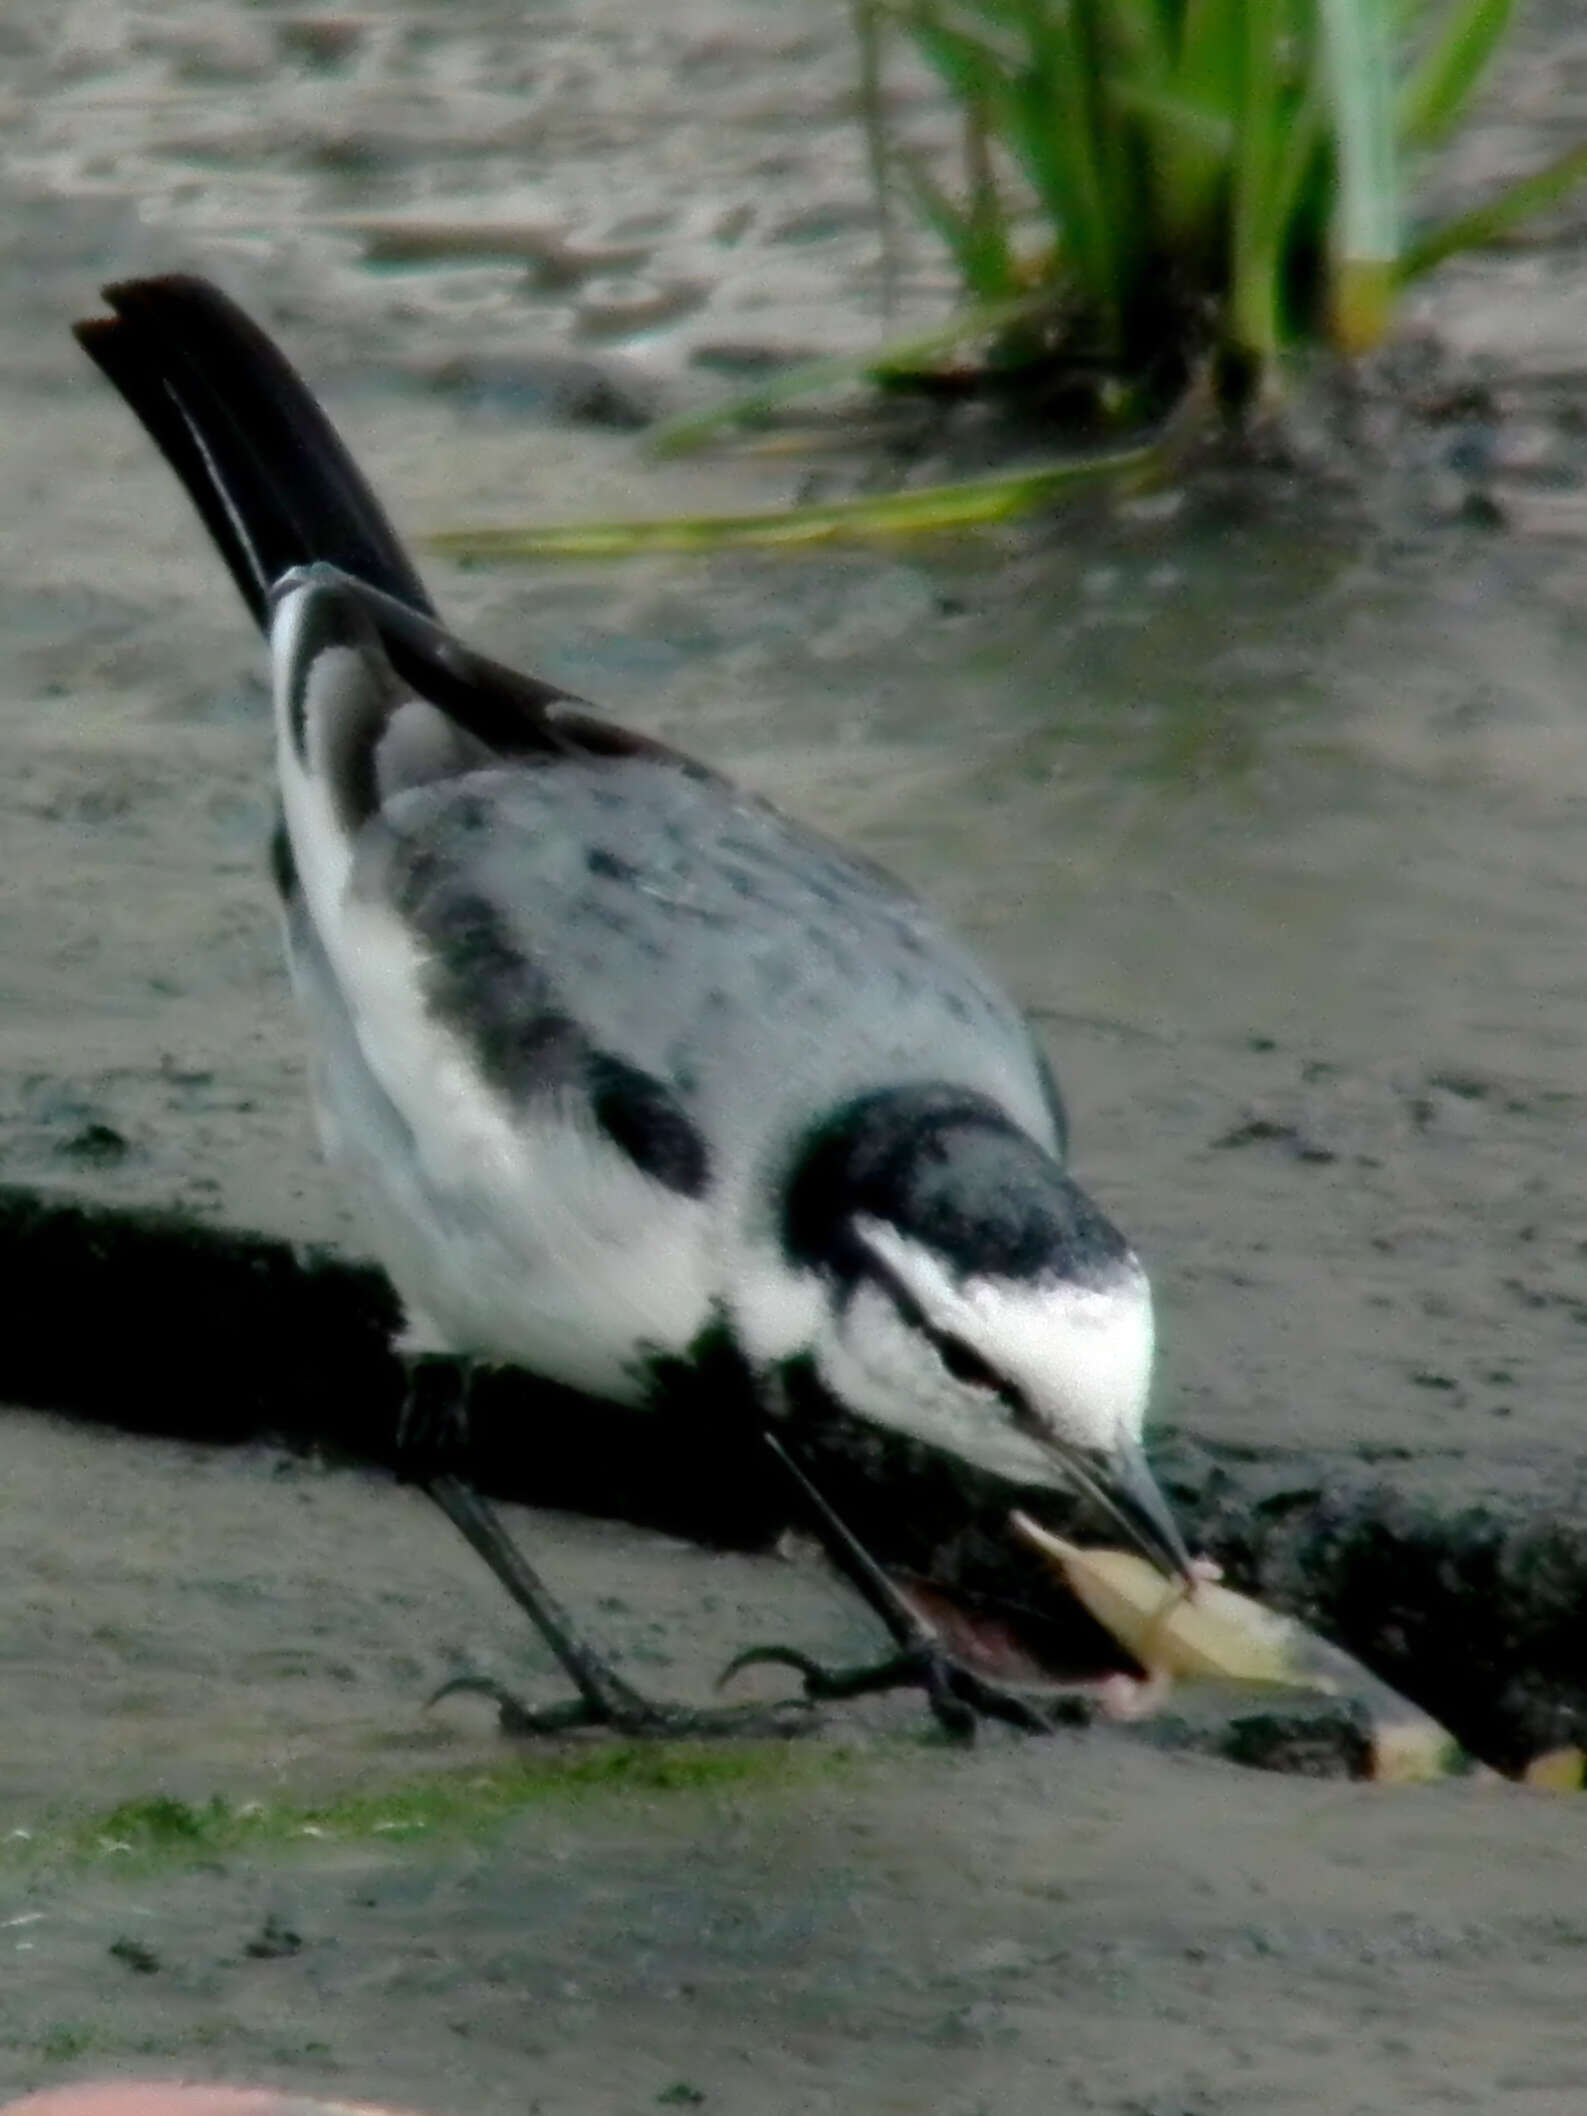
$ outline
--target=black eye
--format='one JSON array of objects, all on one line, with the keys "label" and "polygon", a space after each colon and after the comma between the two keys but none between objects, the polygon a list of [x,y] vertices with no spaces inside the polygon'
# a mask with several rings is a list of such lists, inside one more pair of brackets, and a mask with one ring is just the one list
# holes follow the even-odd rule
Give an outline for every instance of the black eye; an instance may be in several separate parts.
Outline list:
[{"label": "black eye", "polygon": [[998,1374],[971,1346],[955,1336],[942,1335],[935,1338],[936,1347],[944,1367],[953,1378],[968,1385],[995,1391],[1001,1390],[1002,1382]]}]

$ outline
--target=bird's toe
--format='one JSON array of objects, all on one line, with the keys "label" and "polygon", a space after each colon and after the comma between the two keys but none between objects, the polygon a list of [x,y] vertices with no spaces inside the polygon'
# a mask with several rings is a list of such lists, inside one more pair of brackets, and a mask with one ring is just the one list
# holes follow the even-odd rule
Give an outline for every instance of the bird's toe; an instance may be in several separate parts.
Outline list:
[{"label": "bird's toe", "polygon": [[503,1685],[489,1676],[467,1675],[452,1678],[428,1699],[430,1706],[457,1693],[484,1696],[497,1706],[499,1731],[510,1738],[537,1738],[599,1727],[632,1740],[741,1739],[788,1739],[812,1731],[818,1723],[808,1696],[761,1704],[701,1708],[654,1702],[629,1691],[600,1701],[580,1697],[544,1707],[527,1707]]},{"label": "bird's toe", "polygon": [[842,1669],[828,1668],[801,1650],[781,1645],[754,1646],[737,1654],[718,1677],[719,1688],[751,1666],[782,1666],[796,1672],[802,1678],[804,1699],[810,1702],[833,1702],[910,1687],[921,1689],[939,1726],[954,1740],[972,1741],[982,1719],[995,1719],[1030,1733],[1052,1732],[1056,1717],[1026,1698],[986,1681],[934,1643],[922,1642],[872,1663]]}]

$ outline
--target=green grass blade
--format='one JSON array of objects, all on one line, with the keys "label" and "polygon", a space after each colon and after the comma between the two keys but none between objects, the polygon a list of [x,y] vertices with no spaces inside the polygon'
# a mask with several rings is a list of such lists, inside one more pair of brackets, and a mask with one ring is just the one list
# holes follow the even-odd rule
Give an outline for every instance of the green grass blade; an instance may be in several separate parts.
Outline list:
[{"label": "green grass blade", "polygon": [[1139,223],[1110,192],[1110,171],[1104,140],[1096,59],[1076,6],[1051,6],[1048,0],[1027,0],[1024,12],[1029,61],[1009,85],[1006,101],[1006,142],[1038,196],[1057,235],[1066,266],[1095,312],[1104,351],[1118,346],[1122,316],[1121,283],[1128,253],[1139,233]]},{"label": "green grass blade", "polygon": [[1313,51],[1311,72],[1287,121],[1276,168],[1272,175],[1270,208],[1275,249],[1282,271],[1286,247],[1311,230],[1320,214],[1327,141],[1326,113],[1327,103],[1320,52]]},{"label": "green grass blade", "polygon": [[897,235],[893,212],[884,76],[883,15],[878,0],[851,0],[851,16],[858,54],[857,109],[866,144],[868,166],[877,220],[880,256],[881,306],[884,323],[891,321],[895,306],[899,263]]},{"label": "green grass blade", "polygon": [[1392,89],[1394,70],[1389,0],[1316,0],[1335,140],[1337,198],[1330,245],[1332,254],[1331,331],[1335,343],[1348,353],[1365,351],[1380,342],[1390,319],[1399,250],[1399,213],[1396,142],[1397,126]]},{"label": "green grass blade", "polygon": [[1236,140],[1231,117],[1189,101],[1179,94],[1132,81],[1114,84],[1113,99],[1118,109],[1137,122],[1147,173],[1147,246],[1189,270],[1219,249],[1218,234]]},{"label": "green grass blade", "polygon": [[968,197],[965,219],[975,276],[967,280],[973,293],[983,300],[1008,297],[1018,289],[1020,278],[1017,258],[1013,249],[1009,217],[1003,204],[992,161],[988,104],[975,102],[965,111],[964,150]]},{"label": "green grass blade", "polygon": [[1159,84],[1137,72],[1110,83],[1112,104],[1136,122],[1149,175],[1153,243],[1197,275],[1220,273],[1229,251],[1224,220],[1232,197],[1240,103],[1242,0],[1177,0],[1167,70]]},{"label": "green grass blade", "polygon": [[1178,137],[1226,168],[1236,139],[1233,115],[1195,100],[1176,88],[1166,87],[1144,79],[1124,78],[1112,82],[1111,93],[1115,105],[1140,120],[1157,145],[1167,138]]},{"label": "green grass blade", "polygon": [[1181,0],[1174,78],[1181,92],[1211,109],[1222,110],[1232,121],[1240,108],[1247,0]]},{"label": "green grass blade", "polygon": [[904,22],[922,55],[938,73],[961,109],[967,106],[983,108],[996,101],[1005,88],[1009,77],[996,52],[980,39],[949,26],[940,13],[924,3],[911,10]]},{"label": "green grass blade", "polygon": [[1402,148],[1424,150],[1442,141],[1458,121],[1512,19],[1515,0],[1457,0],[1406,80],[1399,97],[1398,128]]},{"label": "green grass blade", "polygon": [[[1158,0],[1113,0],[1108,19],[1115,60],[1129,78],[1141,83],[1165,80],[1170,68],[1173,48],[1169,22]],[[1179,8],[1170,0],[1170,12],[1177,16]]]},{"label": "green grass blade", "polygon": [[1017,290],[1020,275],[1011,237],[1010,218],[996,181],[991,150],[1008,84],[1006,72],[992,46],[949,23],[943,10],[923,0],[903,18],[920,51],[946,84],[962,117],[967,196],[962,206],[947,193],[916,154],[895,157],[904,170],[918,211],[948,249],[966,288],[976,300],[1002,299]]},{"label": "green grass blade", "polygon": [[1473,210],[1453,218],[1425,234],[1411,245],[1399,266],[1401,283],[1413,280],[1451,256],[1493,242],[1536,213],[1549,207],[1587,180],[1587,144],[1572,149],[1532,175],[1516,180],[1496,197]]},{"label": "green grass blade", "polygon": [[1040,319],[1053,308],[1053,292],[1046,288],[1025,292],[1011,299],[970,306],[927,332],[912,334],[863,351],[841,354],[791,367],[771,380],[707,410],[685,414],[656,428],[649,438],[648,452],[657,458],[687,454],[724,429],[757,418],[803,396],[851,382],[921,367],[964,345]]},{"label": "green grass blade", "polygon": [[1270,209],[1280,133],[1282,80],[1282,29],[1270,0],[1242,0],[1241,90],[1235,137],[1234,188],[1231,219],[1231,277],[1229,331],[1234,344],[1261,367],[1273,360],[1280,347],[1280,251]]},{"label": "green grass blade", "polygon": [[518,563],[551,559],[624,557],[657,552],[705,552],[734,547],[791,547],[956,530],[1009,519],[1030,511],[1069,486],[1145,474],[1160,460],[1161,441],[1024,471],[792,509],[740,515],[707,515],[510,528],[461,528],[436,532],[423,540],[430,549],[474,563]]},{"label": "green grass blade", "polygon": [[942,189],[918,155],[902,154],[898,161],[919,214],[948,250],[963,283],[975,300],[982,303],[1007,300],[1020,286],[1018,265],[998,203],[982,193],[975,197],[970,208],[961,207]]}]

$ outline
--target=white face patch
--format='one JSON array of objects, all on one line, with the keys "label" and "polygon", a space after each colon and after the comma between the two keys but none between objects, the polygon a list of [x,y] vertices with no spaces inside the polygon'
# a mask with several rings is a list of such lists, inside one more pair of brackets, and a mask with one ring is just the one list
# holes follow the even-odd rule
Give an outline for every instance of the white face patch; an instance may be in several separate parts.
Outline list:
[{"label": "white face patch", "polygon": [[900,1313],[897,1303],[880,1286],[862,1280],[843,1309],[829,1315],[827,1328],[815,1346],[815,1366],[825,1388],[853,1414],[941,1449],[967,1462],[1020,1483],[1057,1485],[1065,1482],[1054,1458],[1014,1426],[1006,1405],[988,1391],[971,1388],[951,1378],[930,1340]]},{"label": "white face patch", "polygon": [[1141,1436],[1155,1350],[1150,1285],[1137,1261],[1128,1256],[1111,1276],[1093,1285],[1054,1276],[1043,1280],[979,1277],[957,1282],[937,1255],[882,1221],[865,1217],[855,1222],[858,1236],[907,1290],[935,1331],[961,1341],[1022,1396],[1033,1418],[1063,1444],[1110,1453]]}]

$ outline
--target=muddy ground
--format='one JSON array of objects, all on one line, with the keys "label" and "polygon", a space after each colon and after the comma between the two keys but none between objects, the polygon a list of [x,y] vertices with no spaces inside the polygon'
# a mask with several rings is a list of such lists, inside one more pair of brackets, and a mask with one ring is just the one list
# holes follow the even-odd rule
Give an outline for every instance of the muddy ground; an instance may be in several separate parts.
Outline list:
[{"label": "muddy ground", "polygon": [[[445,1525],[380,1477],[271,1450],[127,1438],[28,1408],[5,1420],[0,2087],[123,2069],[251,2076],[448,2110],[894,2110],[946,2115],[1579,2109],[1587,2089],[1580,1804],[1472,1782],[1411,1793],[1259,1775],[1097,1734],[950,1753],[921,1740],[907,1706],[845,1715],[819,1743],[665,1769],[551,1755],[515,1778],[484,1712],[423,1700],[465,1668],[550,1690],[532,1647]],[[721,764],[918,881],[991,956],[1044,1025],[1074,1111],[1080,1168],[1147,1253],[1163,1304],[1161,1424],[1283,1478],[1378,1477],[1431,1505],[1578,1508],[1587,1230],[1579,1173],[1587,1028],[1583,218],[1565,212],[1538,243],[1448,273],[1416,306],[1449,350],[1355,415],[1367,478],[1282,477],[932,550],[430,574],[461,628]],[[692,400],[764,357],[865,341],[876,271],[837,10],[696,0],[661,19],[617,5],[333,11],[224,4],[145,10],[96,2],[56,13],[7,5],[0,333],[0,803],[5,845],[0,1181],[351,1246],[313,1152],[262,862],[268,742],[255,643],[162,466],[63,334],[107,277],[181,264],[219,275],[289,339],[407,526],[775,503],[807,474],[773,458],[645,467],[619,421],[629,400]],[[657,1693],[695,1696],[746,1638],[863,1650],[861,1621],[812,1566],[549,1513],[522,1524],[549,1571]],[[1487,124],[1444,182],[1455,199],[1587,132],[1587,41],[1566,7],[1541,9]],[[515,217],[509,252],[415,261],[348,222],[415,210]],[[924,256],[906,274],[900,321],[937,312],[943,292]],[[97,1325],[61,1287],[62,1354]]]}]

